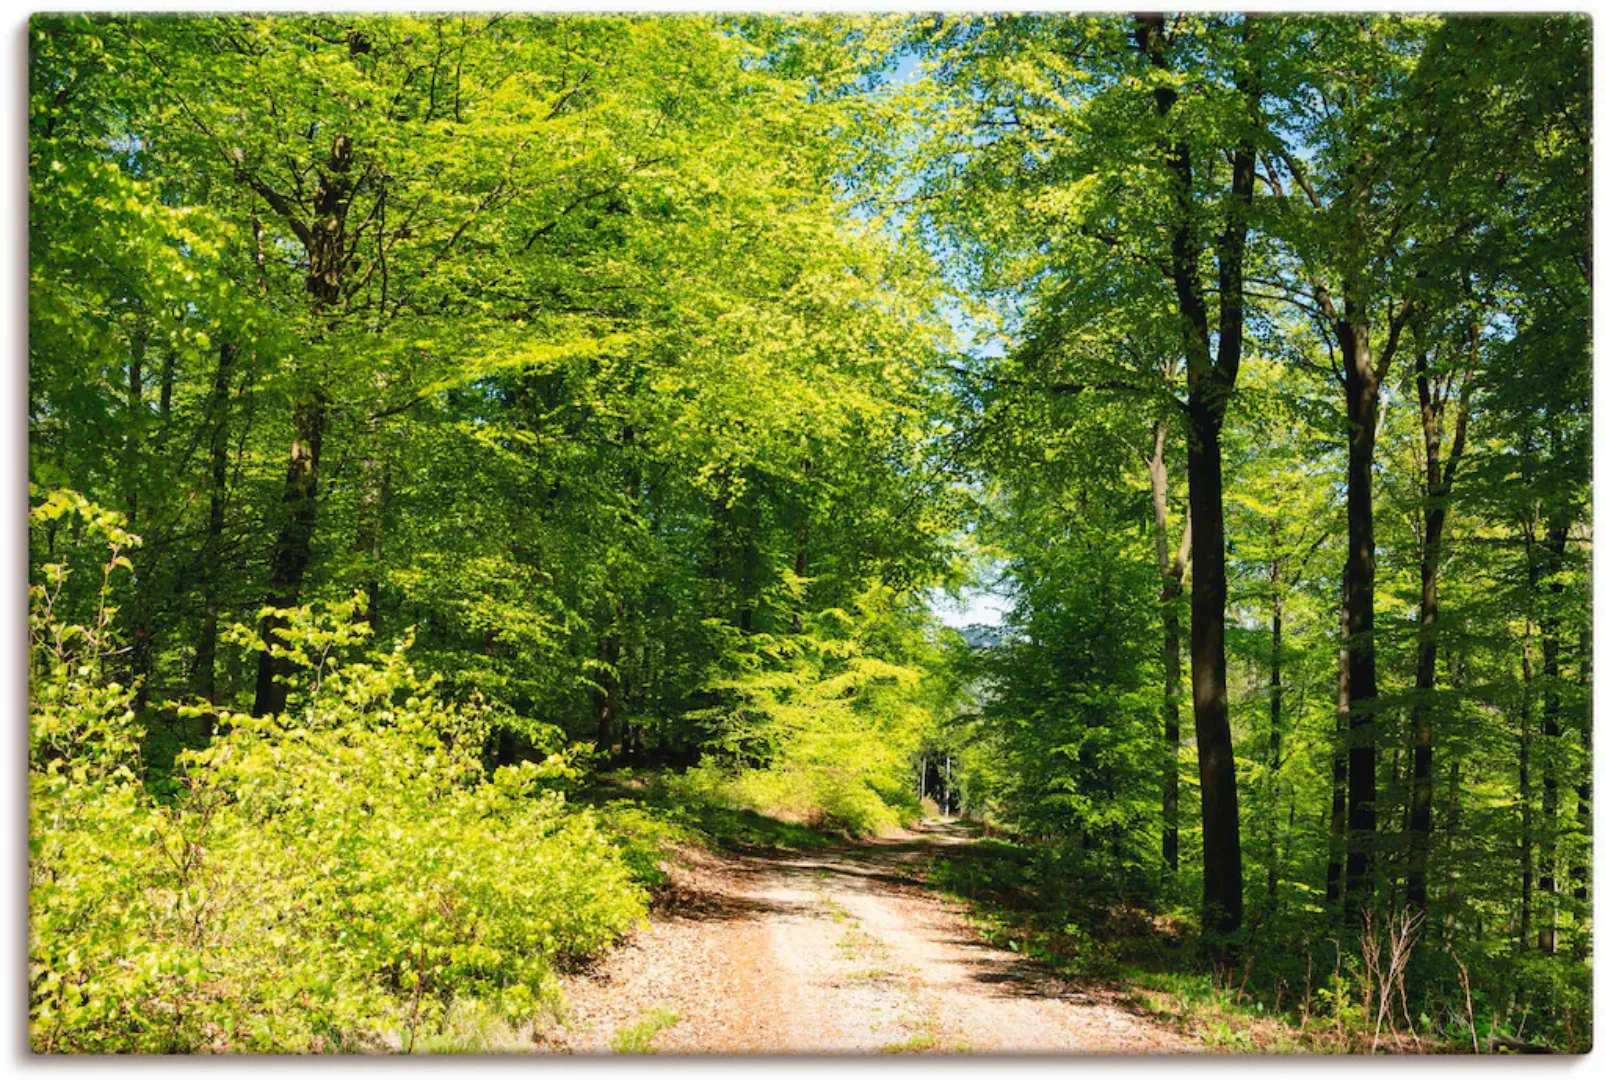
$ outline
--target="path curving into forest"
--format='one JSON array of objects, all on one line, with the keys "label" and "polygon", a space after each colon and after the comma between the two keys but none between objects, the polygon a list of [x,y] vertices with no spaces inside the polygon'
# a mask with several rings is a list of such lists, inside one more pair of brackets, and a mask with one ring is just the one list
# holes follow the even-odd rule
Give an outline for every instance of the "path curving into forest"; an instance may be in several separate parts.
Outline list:
[{"label": "path curving into forest", "polygon": [[731,856],[689,852],[665,904],[649,925],[591,970],[564,978],[565,1013],[562,1025],[546,1036],[550,1050],[599,1053],[631,1044],[666,1053],[816,1053],[967,1052],[1135,1054],[1195,1052],[1199,1045],[1140,1012],[1112,985],[1065,980],[1039,964],[985,944],[954,906],[923,883],[923,869],[943,847],[969,842],[969,836],[951,824],[930,823],[897,837],[818,851]]}]

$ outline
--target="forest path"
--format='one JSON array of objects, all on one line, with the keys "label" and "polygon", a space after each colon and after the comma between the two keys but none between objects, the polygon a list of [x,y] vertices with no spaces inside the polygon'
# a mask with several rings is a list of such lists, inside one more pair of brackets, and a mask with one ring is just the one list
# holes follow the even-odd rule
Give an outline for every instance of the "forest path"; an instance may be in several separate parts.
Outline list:
[{"label": "forest path", "polygon": [[1200,1047],[1133,1009],[1116,986],[1065,980],[1039,964],[985,944],[956,908],[923,883],[925,866],[945,846],[969,842],[969,835],[951,824],[930,822],[898,837],[813,852],[733,856],[687,852],[688,866],[676,871],[671,898],[650,924],[588,972],[564,979],[566,1006],[563,1026],[546,1036],[551,1049],[584,1053],[632,1047],[670,1053],[856,1053],[909,1052],[1123,1053],[1186,1052]]}]

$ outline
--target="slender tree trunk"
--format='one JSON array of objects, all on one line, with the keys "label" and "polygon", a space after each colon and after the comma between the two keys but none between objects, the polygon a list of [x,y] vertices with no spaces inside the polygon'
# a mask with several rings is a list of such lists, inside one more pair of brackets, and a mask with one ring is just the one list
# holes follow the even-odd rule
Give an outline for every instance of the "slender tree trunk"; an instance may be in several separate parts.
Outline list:
[{"label": "slender tree trunk", "polygon": [[1569,525],[1569,515],[1555,514],[1548,522],[1542,546],[1549,603],[1540,616],[1543,686],[1543,740],[1539,761],[1542,778],[1542,804],[1539,891],[1543,908],[1543,923],[1537,936],[1540,952],[1554,954],[1558,945],[1559,812],[1559,786],[1561,718],[1559,655],[1560,649],[1560,613],[1556,607],[1564,587],[1559,577]]},{"label": "slender tree trunk", "polygon": [[1283,641],[1284,601],[1282,594],[1282,557],[1272,559],[1270,571],[1273,603],[1270,686],[1267,785],[1267,819],[1270,823],[1266,868],[1267,894],[1267,909],[1272,912],[1277,910],[1280,867],[1280,854],[1278,809],[1280,794],[1280,770],[1282,762],[1283,690]]},{"label": "slender tree trunk", "polygon": [[1521,885],[1518,922],[1519,942],[1521,950],[1528,949],[1532,920],[1532,896],[1534,880],[1534,837],[1530,772],[1532,742],[1531,737],[1531,690],[1532,676],[1531,645],[1532,627],[1529,619],[1522,643],[1521,664],[1522,683],[1518,759],[1518,801],[1520,808],[1520,842]]},{"label": "slender tree trunk", "polygon": [[158,415],[160,423],[160,443],[165,447],[172,415],[172,396],[176,374],[176,350],[168,348],[164,353],[159,375],[158,404]]},{"label": "slender tree trunk", "polygon": [[614,754],[615,738],[614,729],[619,710],[619,685],[617,670],[620,658],[620,646],[617,623],[601,635],[598,645],[598,660],[601,666],[598,676],[601,686],[593,695],[593,712],[598,753],[606,760],[611,760]]},{"label": "slender tree trunk", "polygon": [[[315,394],[295,404],[293,417],[294,431],[284,492],[284,519],[272,550],[269,579],[269,606],[285,609],[296,604],[308,565],[316,520],[319,468],[327,411],[322,394]],[[265,649],[259,656],[253,714],[259,716],[283,712],[287,701],[288,685],[285,680],[294,668],[288,657],[275,656]],[[269,648],[280,642],[279,633],[286,621],[279,615],[269,615],[263,618],[261,633]]]},{"label": "slender tree trunk", "polygon": [[[1589,877],[1591,869],[1590,850],[1593,838],[1592,817],[1591,753],[1593,714],[1592,710],[1591,661],[1592,642],[1589,625],[1586,621],[1580,636],[1579,649],[1580,682],[1586,697],[1579,715],[1579,729],[1581,754],[1580,777],[1576,786],[1577,807],[1576,812],[1577,826],[1582,842],[1578,848],[1577,861],[1572,865],[1573,897],[1576,902],[1577,918],[1581,921],[1589,918]],[[1587,956],[1588,935],[1586,931],[1573,934],[1574,957],[1580,961]]]},{"label": "slender tree trunk", "polygon": [[1190,507],[1186,516],[1181,540],[1173,559],[1169,551],[1168,530],[1168,472],[1164,457],[1167,425],[1163,422],[1156,425],[1153,457],[1148,460],[1155,526],[1156,561],[1161,577],[1160,591],[1164,668],[1163,735],[1166,753],[1162,786],[1162,855],[1165,867],[1172,875],[1179,868],[1179,799],[1181,632],[1179,609],[1191,539],[1192,521]]},{"label": "slender tree trunk", "polygon": [[[229,394],[236,349],[232,342],[225,341],[220,346],[209,408],[209,510],[206,537],[202,544],[200,564],[203,612],[191,676],[191,692],[213,704],[217,701],[216,672],[216,653],[220,604],[221,564],[221,546],[225,520],[229,432]],[[202,735],[209,740],[213,733],[214,715],[209,713],[202,720]]]},{"label": "slender tree trunk", "polygon": [[[298,395],[293,407],[293,431],[283,499],[286,510],[270,557],[269,606],[283,608],[296,605],[308,566],[317,519],[317,494],[322,443],[327,421],[327,398],[320,380],[315,380]],[[345,223],[355,185],[351,173],[353,145],[344,135],[335,137],[324,169],[319,171],[310,223],[298,221],[279,196],[274,208],[291,224],[304,246],[309,264],[305,283],[314,324],[342,300],[342,271],[347,257]],[[290,660],[272,655],[285,622],[281,616],[267,615],[259,629],[266,647],[259,655],[253,714],[260,715],[283,712],[288,696],[287,677],[294,668]],[[268,189],[246,177],[261,194]]]},{"label": "slender tree trunk", "polygon": [[1418,362],[1416,383],[1424,436],[1426,476],[1426,496],[1421,563],[1415,701],[1411,711],[1412,766],[1408,826],[1406,901],[1421,911],[1428,906],[1428,866],[1432,832],[1434,744],[1433,730],[1439,631],[1439,575],[1442,559],[1442,545],[1454,476],[1464,448],[1469,412],[1469,374],[1463,382],[1455,430],[1447,462],[1441,460],[1445,399],[1433,391],[1423,351]]},{"label": "slender tree trunk", "polygon": [[[1331,811],[1329,821],[1329,846],[1326,879],[1326,899],[1328,907],[1334,918],[1340,917],[1343,905],[1344,887],[1344,858],[1346,846],[1348,779],[1348,734],[1344,709],[1347,699],[1347,681],[1348,671],[1346,649],[1340,649],[1338,697],[1339,704],[1334,727],[1331,763]],[[1340,637],[1346,639],[1348,624],[1346,612],[1340,615]]]},{"label": "slender tree trunk", "polygon": [[1348,789],[1346,835],[1347,846],[1345,911],[1351,924],[1357,925],[1363,911],[1372,905],[1375,881],[1377,772],[1375,718],[1377,691],[1374,628],[1375,558],[1372,477],[1381,378],[1372,361],[1368,325],[1351,302],[1345,302],[1345,320],[1338,326],[1343,355],[1348,436],[1347,509],[1348,555],[1344,572],[1344,647],[1341,655],[1339,713],[1348,723]]},{"label": "slender tree trunk", "polygon": [[[146,315],[139,313],[131,336],[126,393],[127,422],[122,459],[125,508],[128,530],[138,533],[142,530],[140,491],[146,422],[146,407],[144,399],[144,363],[148,347],[149,333]],[[142,712],[146,706],[152,657],[149,601],[150,551],[136,549],[128,555],[135,568],[135,584],[125,613],[129,629],[129,683],[135,687],[135,710]]]}]

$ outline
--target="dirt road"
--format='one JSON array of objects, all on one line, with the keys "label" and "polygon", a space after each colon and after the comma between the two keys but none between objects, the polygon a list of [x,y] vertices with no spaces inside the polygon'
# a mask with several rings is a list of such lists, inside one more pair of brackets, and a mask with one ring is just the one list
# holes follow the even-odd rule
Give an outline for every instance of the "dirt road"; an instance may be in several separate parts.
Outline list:
[{"label": "dirt road", "polygon": [[920,883],[919,867],[945,845],[968,842],[952,827],[932,824],[895,839],[818,852],[732,858],[700,854],[678,874],[670,906],[594,970],[565,979],[566,1013],[562,1026],[547,1035],[550,1049],[582,1053],[624,1049],[687,1053],[875,1053],[879,1052],[1174,1053],[1197,1050],[1197,1045],[1137,1012],[1111,987],[1066,982],[1039,965],[984,944],[953,906]]}]

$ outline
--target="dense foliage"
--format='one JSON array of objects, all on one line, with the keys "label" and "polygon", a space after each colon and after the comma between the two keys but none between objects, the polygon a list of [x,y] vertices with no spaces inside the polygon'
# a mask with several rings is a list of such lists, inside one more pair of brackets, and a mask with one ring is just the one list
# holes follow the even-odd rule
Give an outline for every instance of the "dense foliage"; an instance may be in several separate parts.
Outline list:
[{"label": "dense foliage", "polygon": [[[1028,946],[1090,972],[1131,958],[1233,973],[1235,987],[1344,1025],[1363,984],[1365,1024],[1388,1015],[1443,1047],[1511,1038],[1576,1049],[1592,1040],[1590,26],[1582,19],[1196,15],[852,18],[242,15],[195,18],[39,16],[30,28],[31,1006],[33,1045],[44,1050],[484,1049],[552,1008],[554,967],[601,950],[640,920],[665,836],[702,820],[772,838],[874,833],[918,815],[927,794],[1009,835],[985,858],[941,872],[965,895],[1027,902]],[[1009,603],[1006,624],[977,648],[936,627],[931,596],[984,579]],[[1392,934],[1407,981],[1377,986],[1378,942]],[[595,808],[602,790],[637,792],[636,810]]]},{"label": "dense foliage", "polygon": [[[906,93],[926,141],[906,180],[920,229],[934,236],[1002,344],[954,372],[984,430],[971,464],[988,491],[978,537],[998,555],[1013,608],[1004,642],[977,661],[978,704],[959,730],[967,809],[1068,850],[1084,872],[1152,891],[1217,937],[1216,960],[1249,964],[1268,1001],[1304,995],[1336,939],[1358,969],[1367,936],[1409,924],[1409,1017],[1470,1047],[1473,1026],[1575,1049],[1591,1041],[1591,650],[1589,27],[1580,19],[1188,17],[929,19],[914,34],[929,75]],[[1190,680],[1195,728],[1177,724]]]},{"label": "dense foliage", "polygon": [[[685,798],[867,833],[911,814],[909,749],[943,709],[921,589],[948,571],[953,498],[932,479],[931,365],[946,335],[923,254],[896,246],[852,205],[853,140],[878,122],[874,107],[850,94],[864,44],[852,26],[767,20],[481,17],[36,18],[31,35],[31,473],[37,505],[30,562],[40,628],[33,691],[33,1032],[42,1050],[427,1047],[464,1008],[526,1025],[549,993],[552,963],[597,951],[636,920],[657,860],[630,848],[641,821],[603,826],[550,791],[577,764],[696,767],[677,789]],[[105,531],[117,537],[116,570],[103,581]]]},{"label": "dense foliage", "polygon": [[[446,1010],[475,1010],[523,1024],[549,996],[552,963],[596,952],[644,916],[644,891],[592,812],[569,812],[559,785],[575,775],[561,755],[491,770],[482,761],[487,709],[452,705],[410,664],[405,641],[381,655],[364,652],[369,627],[352,619],[358,603],[333,604],[317,619],[304,607],[290,613],[281,638],[301,660],[296,713],[263,717],[219,711],[219,731],[204,750],[184,752],[171,772],[149,770],[139,748],[146,741],[129,687],[105,676],[114,659],[106,620],[88,629],[58,621],[56,608],[70,571],[52,563],[36,590],[33,618],[36,710],[30,794],[32,849],[31,927],[34,1040],[40,1050],[151,1052],[406,1049],[440,1030]],[[128,538],[117,516],[59,494],[41,504],[35,518],[51,523],[70,515],[113,544],[106,582],[125,571]]]}]

